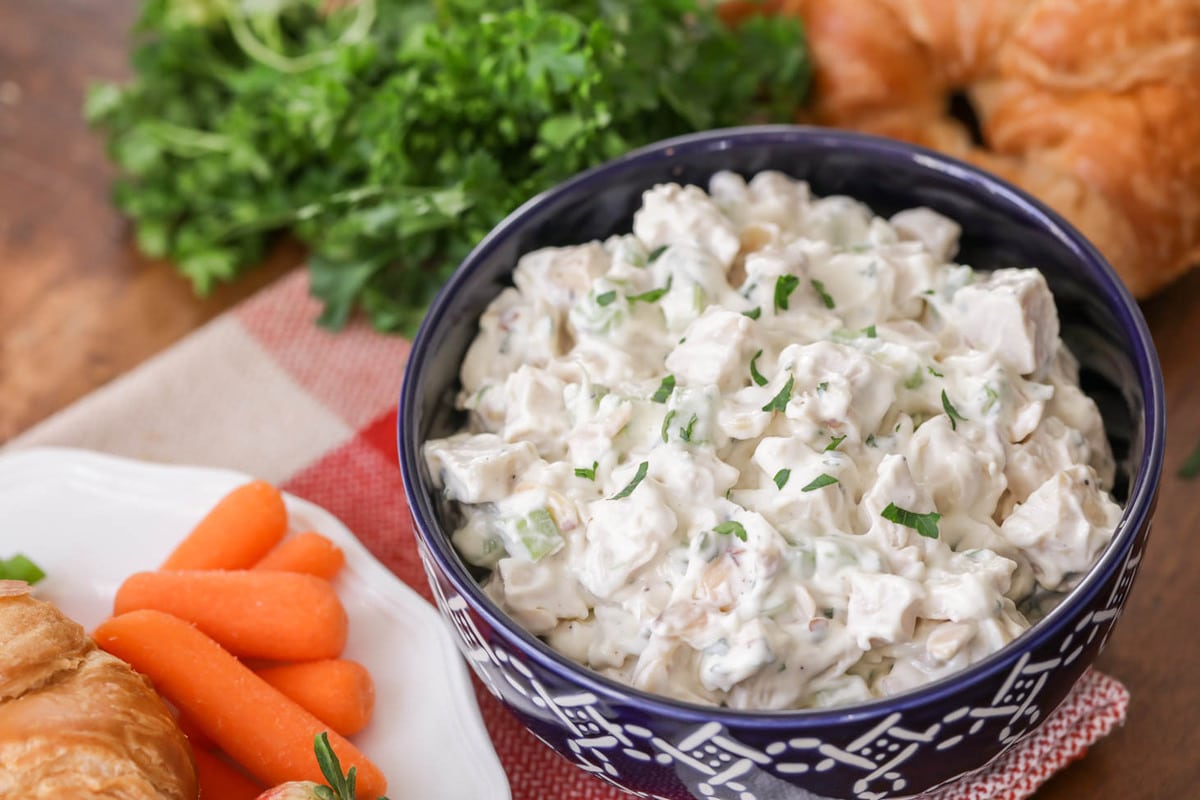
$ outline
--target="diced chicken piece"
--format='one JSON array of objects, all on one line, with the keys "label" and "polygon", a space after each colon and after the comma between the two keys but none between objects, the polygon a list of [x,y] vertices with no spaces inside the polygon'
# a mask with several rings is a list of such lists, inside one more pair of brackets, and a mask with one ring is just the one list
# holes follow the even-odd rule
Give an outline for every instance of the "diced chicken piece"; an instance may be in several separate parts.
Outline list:
[{"label": "diced chicken piece", "polygon": [[709,191],[715,203],[740,227],[765,223],[786,230],[794,229],[811,199],[808,184],[791,178],[780,172],[767,170],[755,174],[748,183],[739,174],[727,171],[718,172],[710,180]]},{"label": "diced chicken piece", "polygon": [[713,200],[699,187],[674,184],[660,184],[644,193],[642,207],[634,214],[633,233],[651,249],[664,245],[681,244],[693,244],[708,251],[727,269],[732,264],[740,249],[740,241],[734,225]]},{"label": "diced chicken piece", "polygon": [[1052,416],[1043,419],[1041,423],[1026,440],[1011,446],[1005,469],[1007,488],[1005,499],[1000,508],[1000,519],[1006,517],[1014,505],[1024,503],[1031,494],[1055,474],[1074,465],[1088,463],[1089,449],[1086,441],[1080,431],[1067,427],[1059,418]]},{"label": "diced chicken piece", "polygon": [[552,359],[561,354],[560,341],[561,313],[546,303],[536,299],[530,303],[513,288],[506,288],[489,306],[480,319],[480,331],[466,353],[460,373],[464,394],[473,394],[486,384],[501,382],[521,364],[544,366]]},{"label": "diced chicken piece", "polygon": [[581,619],[587,617],[589,609],[578,584],[575,580],[563,577],[563,571],[522,559],[506,558],[497,563],[497,572],[502,583],[505,602],[508,608],[522,625],[537,635],[545,634],[554,629],[560,619]]},{"label": "diced chicken piece", "polygon": [[987,619],[995,614],[995,603],[998,598],[997,590],[987,575],[978,573],[964,573],[958,574],[939,569],[932,569],[927,576],[924,585],[926,593],[920,608],[920,615],[925,618],[958,622]]},{"label": "diced chicken piece", "polygon": [[448,497],[459,502],[472,504],[498,501],[508,496],[519,475],[539,458],[532,443],[524,441],[509,443],[492,433],[475,434],[461,433],[443,439],[433,440],[425,445],[424,452],[427,463],[434,478],[444,486]]},{"label": "diced chicken piece", "polygon": [[543,458],[554,460],[561,459],[565,453],[564,440],[568,419],[564,402],[564,383],[543,370],[524,365],[509,375],[505,384],[506,410],[504,438],[510,442],[528,441],[534,445]]},{"label": "diced chicken piece", "polygon": [[1076,381],[1069,381],[1053,374],[1050,379],[1054,389],[1054,396],[1048,404],[1047,412],[1060,418],[1068,427],[1081,434],[1087,448],[1086,462],[1095,469],[1105,490],[1110,489],[1115,477],[1115,463],[1099,410],[1094,400],[1083,393]]},{"label": "diced chicken piece", "polygon": [[967,439],[955,430],[949,417],[942,415],[927,420],[916,430],[906,449],[910,469],[915,480],[931,493],[938,508],[955,509],[981,519],[990,517],[1005,486],[1003,459],[989,449]]},{"label": "diced chicken piece", "polygon": [[1046,365],[1057,349],[1059,322],[1053,298],[1042,274],[1034,269],[1000,269],[983,279],[959,289],[944,310],[951,322],[960,328],[968,344],[973,348],[986,351],[1022,375],[1033,373]]},{"label": "diced chicken piece", "polygon": [[542,248],[521,257],[513,273],[513,279],[517,289],[527,297],[536,297],[564,312],[581,297],[587,294],[596,279],[604,275],[609,266],[609,259],[600,243],[593,242],[583,245],[559,248]]},{"label": "diced chicken piece", "polygon": [[956,253],[962,228],[954,221],[926,207],[918,207],[904,210],[893,215],[889,221],[892,227],[896,229],[902,239],[919,241],[929,253],[940,262],[949,261]]},{"label": "diced chicken piece", "polygon": [[[631,576],[640,568],[648,563],[673,542],[677,526],[676,517],[653,478],[644,478],[629,495],[623,498],[595,501],[589,505],[590,518],[587,524],[587,545],[579,581],[598,598],[608,598],[630,582]],[[614,479],[619,482],[618,491],[629,485],[635,477],[635,466],[629,465],[615,472]]]},{"label": "diced chicken piece", "polygon": [[788,363],[795,378],[793,397],[786,410],[789,418],[806,417],[831,429],[860,441],[876,430],[892,404],[898,377],[893,370],[855,348],[830,342],[816,342],[809,345],[788,345],[779,356],[780,369],[787,369]]},{"label": "diced chicken piece", "polygon": [[865,650],[879,644],[888,644],[911,639],[920,605],[925,593],[920,583],[896,575],[856,573],[849,578],[849,595],[846,627],[859,647]]},{"label": "diced chicken piece", "polygon": [[665,368],[684,383],[699,386],[714,385],[723,392],[730,392],[749,380],[748,363],[753,351],[747,353],[753,322],[743,314],[712,305],[687,327],[682,342],[666,357]]},{"label": "diced chicken piece", "polygon": [[735,685],[749,678],[764,666],[776,660],[772,639],[782,640],[784,636],[769,619],[753,619],[736,627],[728,638],[704,652],[700,659],[699,676],[702,685],[711,690],[727,692]]},{"label": "diced chicken piece", "polygon": [[1121,516],[1121,509],[1103,492],[1096,474],[1091,467],[1078,465],[1058,472],[1030,495],[1026,502],[1018,506],[1001,526],[1001,533],[1030,559],[1039,583],[1047,589],[1058,591],[1070,589],[1083,577],[1110,539]]}]

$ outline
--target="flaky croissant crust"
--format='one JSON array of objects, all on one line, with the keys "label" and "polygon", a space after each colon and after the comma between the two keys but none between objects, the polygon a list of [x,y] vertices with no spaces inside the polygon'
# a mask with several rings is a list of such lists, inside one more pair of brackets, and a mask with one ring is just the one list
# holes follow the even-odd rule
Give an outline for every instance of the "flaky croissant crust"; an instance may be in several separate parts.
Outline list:
[{"label": "flaky croissant crust", "polygon": [[0,592],[0,737],[0,800],[49,800],[53,798],[107,798],[113,800],[196,800],[199,791],[190,748],[167,706],[144,679],[123,662],[96,648],[83,629],[51,604],[34,599],[26,593]]},{"label": "flaky croissant crust", "polygon": [[[1021,186],[1059,211],[1098,246],[1137,297],[1149,295],[1200,261],[1200,0],[775,0],[767,5],[804,19],[815,67],[814,98],[801,120],[890,136],[928,146],[975,163]],[[948,98],[957,91],[966,95],[977,115],[984,144],[978,146],[965,126],[948,113]],[[736,18],[747,6],[734,2],[724,16]]]}]

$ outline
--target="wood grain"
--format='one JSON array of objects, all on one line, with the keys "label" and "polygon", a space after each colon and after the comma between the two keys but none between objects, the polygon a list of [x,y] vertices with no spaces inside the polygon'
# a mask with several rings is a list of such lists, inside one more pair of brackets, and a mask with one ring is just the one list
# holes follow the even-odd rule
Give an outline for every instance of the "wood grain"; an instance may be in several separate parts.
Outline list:
[{"label": "wood grain", "polygon": [[[299,263],[302,254],[295,245],[282,244],[263,267],[202,300],[167,265],[140,257],[131,244],[129,227],[109,203],[110,172],[99,139],[85,128],[79,113],[87,80],[126,76],[127,30],[136,10],[135,0],[38,3],[0,0],[0,443],[138,363]],[[1200,654],[1200,591],[1200,547],[1195,544],[1200,528],[1200,480],[1184,481],[1175,471],[1200,440],[1200,273],[1194,273],[1143,306],[1164,368],[1169,425],[1166,471],[1149,551],[1124,616],[1098,666],[1125,682],[1133,694],[1127,725],[1097,745],[1087,757],[1063,771],[1036,794],[1037,800],[1149,800],[1200,797]]]}]

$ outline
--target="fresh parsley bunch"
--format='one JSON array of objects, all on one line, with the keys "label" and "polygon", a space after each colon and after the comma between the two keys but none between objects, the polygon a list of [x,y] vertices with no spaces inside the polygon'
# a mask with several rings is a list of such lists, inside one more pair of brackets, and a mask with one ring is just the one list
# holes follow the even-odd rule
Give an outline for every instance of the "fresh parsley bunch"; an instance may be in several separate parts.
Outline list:
[{"label": "fresh parsley bunch", "polygon": [[319,0],[147,0],[138,23],[131,84],[94,86],[87,97],[86,116],[107,134],[109,153],[123,173],[115,188],[116,203],[135,220],[139,246],[148,256],[169,258],[202,294],[261,259],[273,236],[289,230],[309,247],[312,292],[326,304],[321,323],[338,328],[360,306],[379,329],[411,332],[449,271],[488,230],[521,202],[570,175],[645,143],[685,132],[753,121],[788,119],[805,95],[811,73],[802,31],[795,18],[751,17],[731,30],[704,0],[365,0],[333,4]]}]

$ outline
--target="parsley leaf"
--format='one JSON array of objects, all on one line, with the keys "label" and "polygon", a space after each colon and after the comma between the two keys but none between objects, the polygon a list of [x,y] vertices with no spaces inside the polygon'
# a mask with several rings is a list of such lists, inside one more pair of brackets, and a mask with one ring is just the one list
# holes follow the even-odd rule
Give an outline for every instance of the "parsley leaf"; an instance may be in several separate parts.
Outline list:
[{"label": "parsley leaf", "polygon": [[677,412],[673,409],[668,411],[664,418],[661,429],[661,437],[663,442],[667,444],[670,424]]},{"label": "parsley leaf", "polygon": [[743,525],[737,521],[729,520],[719,524],[714,528],[714,532],[725,535],[732,535],[744,542],[747,541],[747,534]]},{"label": "parsley leaf", "polygon": [[649,254],[647,258],[647,263],[650,264],[654,263],[669,247],[669,245],[663,244],[653,249]]},{"label": "parsley leaf", "polygon": [[836,451],[840,444],[846,439],[846,435],[832,437],[830,442],[826,446],[823,451],[824,452]]},{"label": "parsley leaf", "polygon": [[668,398],[676,386],[676,380],[674,374],[668,374],[662,380],[659,387],[652,396],[651,400],[656,403],[665,403]]},{"label": "parsley leaf", "polygon": [[680,428],[680,438],[685,442],[691,442],[695,426],[698,420],[698,416],[694,413],[689,420],[685,428]]},{"label": "parsley leaf", "polygon": [[575,468],[574,473],[577,477],[581,477],[593,481],[595,480],[596,469],[598,468],[598,462],[595,460],[590,468]]},{"label": "parsley leaf", "polygon": [[864,333],[867,338],[877,338],[877,332],[875,324],[873,324],[864,329]]},{"label": "parsley leaf", "polygon": [[941,400],[944,411],[950,419],[952,426],[952,430],[956,430],[957,425],[955,421],[967,421],[966,418],[962,417],[950,401],[945,390],[941,391]]},{"label": "parsley leaf", "polygon": [[648,469],[648,462],[644,461],[639,464],[633,479],[621,491],[609,498],[610,500],[614,500],[626,498],[633,492],[646,476]]},{"label": "parsley leaf", "polygon": [[822,473],[801,489],[802,492],[810,492],[839,482],[837,478],[826,473]]},{"label": "parsley leaf", "polygon": [[596,301],[599,306],[604,307],[608,306],[616,300],[616,296],[617,294],[615,290],[611,290],[601,294],[596,297]]},{"label": "parsley leaf", "polygon": [[827,309],[835,309],[835,302],[831,295],[827,292],[822,281],[815,279],[811,279],[810,283],[815,292],[818,294],[822,302]]},{"label": "parsley leaf", "polygon": [[791,294],[799,285],[799,277],[792,275],[782,275],[777,278],[774,290],[774,307],[776,312],[789,309],[789,298]]},{"label": "parsley leaf", "polygon": [[45,572],[26,556],[19,553],[7,559],[0,558],[0,580],[20,580],[32,585],[40,581],[46,577]]},{"label": "parsley leaf", "polygon": [[742,312],[743,315],[753,320],[759,319],[761,315],[761,306],[758,306],[753,309],[746,311]]},{"label": "parsley leaf", "polygon": [[932,375],[940,378],[944,377],[944,374],[936,370],[931,366],[927,366],[928,372]]},{"label": "parsley leaf", "polygon": [[778,489],[782,490],[787,483],[790,477],[791,470],[787,468],[782,468],[774,476],[773,480]]},{"label": "parsley leaf", "polygon": [[999,401],[999,393],[989,384],[985,384],[984,388],[987,399],[981,409],[985,414]]},{"label": "parsley leaf", "polygon": [[1197,477],[1200,473],[1200,445],[1198,445],[1195,450],[1191,453],[1178,470],[1179,477],[1189,479]]},{"label": "parsley leaf", "polygon": [[916,530],[921,536],[936,539],[939,534],[937,523],[942,515],[936,512],[931,512],[924,514],[919,514],[899,507],[890,502],[887,507],[881,512],[881,516],[887,520]]},{"label": "parsley leaf", "polygon": [[762,407],[761,411],[786,411],[787,404],[790,400],[794,382],[794,376],[789,376],[788,380],[785,385],[767,404]]},{"label": "parsley leaf", "polygon": [[761,375],[758,370],[756,364],[758,358],[762,356],[763,350],[759,349],[751,359],[749,366],[751,378],[756,385],[763,386],[769,382],[768,379]]}]

